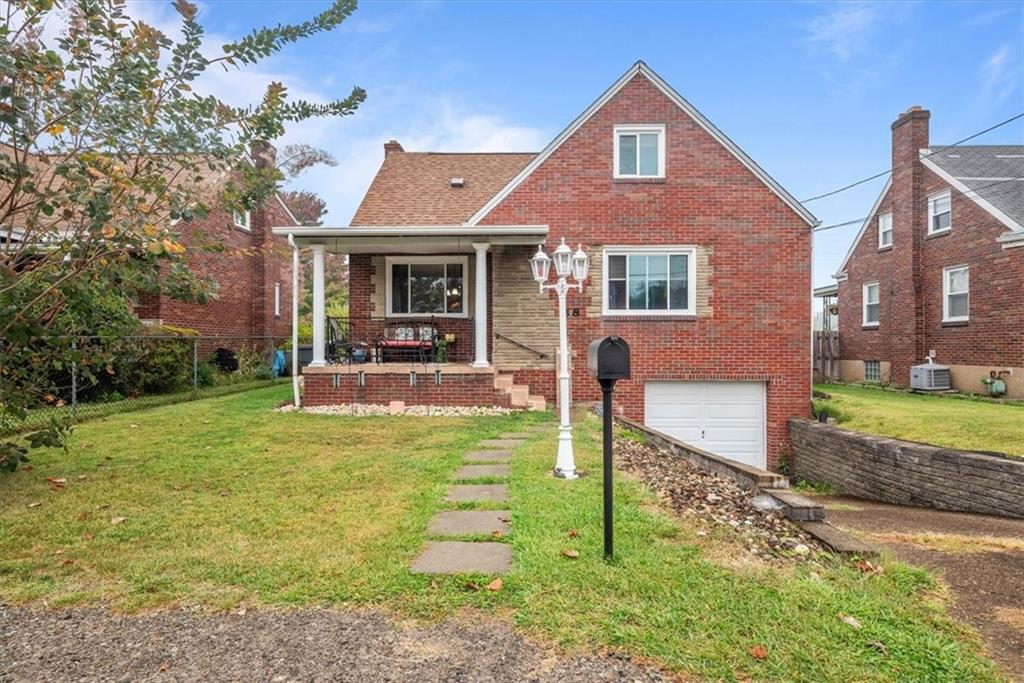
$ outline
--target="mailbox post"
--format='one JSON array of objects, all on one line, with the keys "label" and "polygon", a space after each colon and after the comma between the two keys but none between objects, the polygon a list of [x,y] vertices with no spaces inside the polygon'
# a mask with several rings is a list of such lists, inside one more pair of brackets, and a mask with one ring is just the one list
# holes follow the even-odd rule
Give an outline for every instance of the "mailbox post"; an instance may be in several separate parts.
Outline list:
[{"label": "mailbox post", "polygon": [[630,378],[630,360],[628,343],[615,335],[592,341],[588,348],[588,372],[599,381],[602,389],[603,441],[603,484],[604,506],[604,555],[606,560],[611,560],[613,556],[613,423],[613,393],[616,380]]}]

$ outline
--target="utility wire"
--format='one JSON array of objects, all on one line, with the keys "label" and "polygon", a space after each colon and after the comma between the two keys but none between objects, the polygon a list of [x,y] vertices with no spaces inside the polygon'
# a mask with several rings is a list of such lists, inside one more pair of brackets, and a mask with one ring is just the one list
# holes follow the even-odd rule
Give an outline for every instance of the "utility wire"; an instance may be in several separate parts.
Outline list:
[{"label": "utility wire", "polygon": [[[972,195],[977,196],[979,192],[986,189],[1012,182],[1024,180],[1024,176],[1009,178],[988,184],[981,187],[970,190],[968,192],[960,193],[963,197],[973,198]],[[838,228],[860,223],[871,217],[869,216],[850,220],[839,223],[816,227],[812,231],[817,232]]]},{"label": "utility wire", "polygon": [[[1019,119],[1024,118],[1024,111],[1014,116],[979,132],[973,134],[949,145],[945,145],[919,158],[927,158],[938,153],[960,145]],[[892,173],[892,168],[839,188],[804,200],[799,203],[805,204],[816,200],[835,195],[863,184]]]}]

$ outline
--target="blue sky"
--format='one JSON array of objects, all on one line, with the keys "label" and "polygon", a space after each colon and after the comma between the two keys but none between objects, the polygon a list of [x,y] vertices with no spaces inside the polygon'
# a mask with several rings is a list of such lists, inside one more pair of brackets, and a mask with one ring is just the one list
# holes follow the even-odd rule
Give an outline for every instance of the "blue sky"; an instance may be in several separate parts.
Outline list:
[{"label": "blue sky", "polygon": [[[233,104],[257,100],[269,79],[282,80],[294,95],[320,101],[344,95],[356,84],[368,90],[368,100],[354,117],[297,126],[286,139],[323,146],[339,158],[339,167],[310,170],[291,185],[316,191],[329,202],[328,225],[346,225],[383,157],[382,142],[395,137],[409,150],[462,151],[538,151],[637,59],[643,59],[800,200],[889,168],[891,121],[915,103],[932,110],[931,141],[947,144],[1024,111],[1024,4],[1007,2],[763,3],[364,2],[354,16],[339,30],[310,39],[255,67],[210,77],[208,85]],[[253,2],[207,0],[201,4],[201,19],[214,41],[238,37],[256,25],[303,20],[327,5],[319,1]],[[808,206],[826,225],[865,216],[884,181],[880,180]],[[859,225],[816,234],[814,284],[829,284]],[[135,2],[132,11],[163,28],[175,24],[169,2]],[[976,144],[1024,144],[1024,119],[975,140]]]}]

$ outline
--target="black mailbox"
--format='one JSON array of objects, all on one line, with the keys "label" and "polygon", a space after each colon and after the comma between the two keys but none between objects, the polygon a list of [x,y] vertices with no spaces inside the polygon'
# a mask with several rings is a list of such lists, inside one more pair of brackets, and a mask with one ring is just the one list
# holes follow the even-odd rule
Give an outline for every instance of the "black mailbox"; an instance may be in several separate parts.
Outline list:
[{"label": "black mailbox", "polygon": [[628,379],[630,375],[630,365],[629,346],[622,338],[615,336],[610,336],[591,342],[588,348],[588,370],[592,376],[599,380],[611,380]]}]

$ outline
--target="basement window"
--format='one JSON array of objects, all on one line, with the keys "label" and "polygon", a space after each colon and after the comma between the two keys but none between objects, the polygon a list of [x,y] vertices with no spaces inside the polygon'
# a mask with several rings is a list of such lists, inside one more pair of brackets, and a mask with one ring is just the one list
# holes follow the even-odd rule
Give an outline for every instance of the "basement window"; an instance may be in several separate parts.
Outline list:
[{"label": "basement window", "polygon": [[626,125],[616,125],[614,129],[614,178],[619,179],[642,178],[665,178],[665,125],[646,125],[642,126]]},{"label": "basement window", "polygon": [[876,360],[871,360],[869,361],[865,361],[864,366],[864,377],[866,382],[880,382],[881,380],[880,361]]},{"label": "basement window", "polygon": [[928,197],[928,234],[930,235],[944,232],[951,229],[951,191],[947,189],[941,192]]}]

